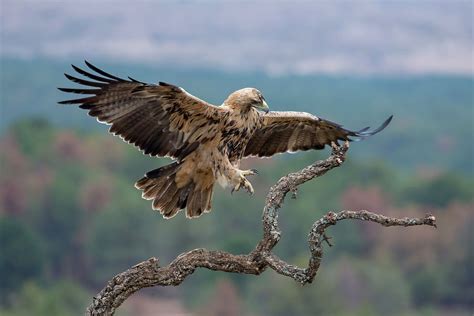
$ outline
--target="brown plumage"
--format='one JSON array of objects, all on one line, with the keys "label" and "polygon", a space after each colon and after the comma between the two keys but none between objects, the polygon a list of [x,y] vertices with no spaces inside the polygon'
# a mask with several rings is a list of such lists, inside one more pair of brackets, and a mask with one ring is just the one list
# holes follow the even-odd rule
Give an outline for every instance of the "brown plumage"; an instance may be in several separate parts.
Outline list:
[{"label": "brown plumage", "polygon": [[142,198],[153,200],[152,206],[166,218],[172,218],[179,210],[186,209],[186,216],[190,218],[199,217],[202,213],[210,211],[213,187],[216,181],[224,186],[229,185],[236,191],[243,187],[252,194],[254,189],[245,176],[255,174],[254,170],[238,170],[240,158],[251,156],[267,157],[281,152],[315,149],[322,149],[326,145],[342,140],[362,139],[379,132],[390,123],[392,115],[377,129],[370,131],[366,128],[357,132],[346,130],[340,125],[303,112],[268,112],[268,107],[261,93],[253,88],[245,88],[232,93],[221,106],[214,106],[187,93],[184,89],[167,83],[149,84],[130,78],[126,80],[109,74],[86,62],[92,72],[73,66],[74,70],[89,79],[82,79],[65,74],[66,78],[88,88],[58,88],[65,92],[90,95],[84,98],[61,101],[60,104],[77,104],[100,122],[111,125],[110,132],[137,147],[144,153],[153,156],[171,157],[175,160],[172,164],[150,171],[136,183],[136,187],[143,191]]}]

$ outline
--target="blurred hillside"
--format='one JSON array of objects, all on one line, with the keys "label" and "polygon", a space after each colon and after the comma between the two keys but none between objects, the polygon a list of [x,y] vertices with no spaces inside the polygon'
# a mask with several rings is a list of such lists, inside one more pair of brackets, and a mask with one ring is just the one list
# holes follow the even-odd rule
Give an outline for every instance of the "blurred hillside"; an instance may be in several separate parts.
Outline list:
[{"label": "blurred hillside", "polygon": [[473,2],[460,0],[414,1],[301,1],[291,2],[279,1],[277,5],[270,5],[268,1],[209,1],[204,5],[199,1],[116,1],[112,4],[107,1],[71,0],[57,1],[29,1],[3,0],[0,12],[3,44],[0,52],[3,57],[26,58],[49,58],[57,60],[71,60],[79,58],[114,60],[124,63],[135,62],[174,67],[202,67],[232,71],[258,71],[274,74],[313,74],[317,73],[346,74],[472,74]]}]

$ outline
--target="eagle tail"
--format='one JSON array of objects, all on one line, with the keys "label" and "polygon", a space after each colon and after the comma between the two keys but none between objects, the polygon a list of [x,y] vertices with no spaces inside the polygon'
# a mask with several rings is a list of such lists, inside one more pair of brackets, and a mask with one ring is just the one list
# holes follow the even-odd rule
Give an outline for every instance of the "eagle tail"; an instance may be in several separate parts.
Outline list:
[{"label": "eagle tail", "polygon": [[179,162],[175,162],[171,164],[151,171],[142,178],[136,182],[135,187],[143,191],[142,196],[144,199],[153,200],[153,209],[160,211],[164,218],[172,218],[181,210],[186,208],[186,217],[191,218],[199,217],[202,213],[210,211],[213,186],[204,187],[190,180],[184,185],[179,186],[176,180],[176,175],[182,166]]}]

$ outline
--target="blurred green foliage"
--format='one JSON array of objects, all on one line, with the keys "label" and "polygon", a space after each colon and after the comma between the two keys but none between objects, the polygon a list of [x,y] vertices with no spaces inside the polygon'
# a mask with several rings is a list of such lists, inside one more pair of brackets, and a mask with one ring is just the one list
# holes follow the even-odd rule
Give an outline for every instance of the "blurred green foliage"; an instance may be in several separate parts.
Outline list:
[{"label": "blurred green foliage", "polygon": [[[30,279],[41,278],[42,272],[46,257],[44,253],[41,241],[35,235],[29,226],[15,218],[3,216],[0,219],[0,247],[2,254],[0,257],[0,291],[5,294],[17,291],[22,284]],[[1,295],[0,302],[6,303],[8,299],[8,295]]]},{"label": "blurred green foliage", "polygon": [[36,283],[30,282],[25,283],[19,292],[17,292],[10,305],[0,309],[0,315],[5,316],[26,316],[37,315],[68,316],[79,315],[78,311],[84,311],[88,305],[89,297],[88,293],[75,282],[61,280],[50,286],[41,286]]},{"label": "blurred green foliage", "polygon": [[428,179],[423,179],[411,182],[401,193],[400,195],[404,197],[405,201],[408,202],[436,207],[436,206],[440,206],[444,207],[448,205],[450,201],[456,200],[461,201],[469,201],[472,197],[472,188],[474,183],[470,180],[457,174],[452,174],[447,172]]}]

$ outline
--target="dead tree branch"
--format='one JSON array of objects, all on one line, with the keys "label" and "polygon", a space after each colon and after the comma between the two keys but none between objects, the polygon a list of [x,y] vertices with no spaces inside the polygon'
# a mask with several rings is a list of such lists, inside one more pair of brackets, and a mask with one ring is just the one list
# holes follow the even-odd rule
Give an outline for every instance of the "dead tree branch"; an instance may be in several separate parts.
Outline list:
[{"label": "dead tree branch", "polygon": [[212,251],[204,249],[197,249],[181,254],[167,266],[160,267],[158,259],[152,258],[138,264],[112,278],[104,289],[94,298],[92,303],[86,311],[86,315],[113,315],[116,309],[132,294],[145,287],[178,285],[198,268],[205,268],[218,271],[258,275],[268,267],[278,273],[292,278],[302,284],[311,283],[317,274],[323,254],[323,242],[328,242],[325,231],[329,226],[335,225],[339,221],[347,219],[355,219],[374,222],[386,226],[404,226],[427,225],[436,227],[436,218],[428,213],[424,218],[393,218],[363,210],[357,211],[341,211],[337,213],[330,212],[314,223],[309,234],[308,242],[311,255],[307,268],[301,268],[287,263],[271,252],[281,237],[281,231],[278,225],[278,212],[288,192],[295,194],[298,186],[316,177],[322,176],[328,171],[341,165],[344,161],[349,145],[347,143],[341,146],[333,145],[331,155],[326,160],[318,161],[300,171],[283,176],[269,191],[263,213],[263,238],[251,253],[244,255],[236,255],[221,251]]}]

